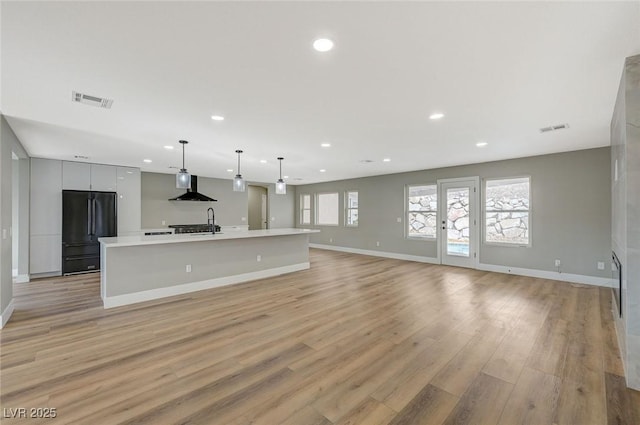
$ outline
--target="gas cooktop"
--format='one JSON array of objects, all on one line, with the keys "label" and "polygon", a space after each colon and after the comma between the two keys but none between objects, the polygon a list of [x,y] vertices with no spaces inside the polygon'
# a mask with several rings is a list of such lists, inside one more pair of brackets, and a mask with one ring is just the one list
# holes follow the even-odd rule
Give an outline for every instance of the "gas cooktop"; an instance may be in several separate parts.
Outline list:
[{"label": "gas cooktop", "polygon": [[[185,224],[183,225],[170,225],[167,227],[175,229],[174,232],[175,234],[194,233],[210,233],[211,231],[210,225],[206,224]],[[220,232],[220,225],[215,226],[216,233]]]}]

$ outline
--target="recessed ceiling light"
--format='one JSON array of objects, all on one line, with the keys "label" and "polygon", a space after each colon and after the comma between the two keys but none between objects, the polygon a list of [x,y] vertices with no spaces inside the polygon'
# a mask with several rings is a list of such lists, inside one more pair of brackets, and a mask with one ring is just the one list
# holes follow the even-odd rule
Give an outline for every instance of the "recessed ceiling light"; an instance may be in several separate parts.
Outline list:
[{"label": "recessed ceiling light", "polygon": [[392,160],[389,158],[385,158],[384,157],[383,162],[389,162]]},{"label": "recessed ceiling light", "polygon": [[440,119],[444,117],[444,114],[442,113],[434,113],[429,116],[429,118],[432,120],[436,120]]},{"label": "recessed ceiling light", "polygon": [[331,144],[329,143],[322,143],[321,146],[322,147],[326,148],[331,147]]},{"label": "recessed ceiling light", "polygon": [[282,177],[285,179],[288,179],[290,177],[286,175]]},{"label": "recessed ceiling light", "polygon": [[217,115],[212,115],[211,118],[212,120],[217,121],[223,121],[225,117]]},{"label": "recessed ceiling light", "polygon": [[233,172],[235,170],[231,169],[228,169],[225,171],[229,172]]},{"label": "recessed ceiling light", "polygon": [[165,148],[163,149],[169,150],[173,150],[174,148],[174,146],[167,145],[163,147]]},{"label": "recessed ceiling light", "polygon": [[326,169],[320,169],[319,171],[322,173],[326,172]]},{"label": "recessed ceiling light", "polygon": [[266,164],[267,162],[267,160],[262,159],[261,158],[260,163]]},{"label": "recessed ceiling light", "polygon": [[151,163],[153,161],[150,159],[143,159],[143,162],[147,163]]},{"label": "recessed ceiling light", "polygon": [[484,147],[488,145],[488,143],[486,142],[480,142],[476,143],[476,146],[479,147]]},{"label": "recessed ceiling light", "polygon": [[313,44],[314,49],[319,52],[326,52],[332,50],[334,46],[334,44],[332,40],[325,38],[319,38],[314,41]]}]

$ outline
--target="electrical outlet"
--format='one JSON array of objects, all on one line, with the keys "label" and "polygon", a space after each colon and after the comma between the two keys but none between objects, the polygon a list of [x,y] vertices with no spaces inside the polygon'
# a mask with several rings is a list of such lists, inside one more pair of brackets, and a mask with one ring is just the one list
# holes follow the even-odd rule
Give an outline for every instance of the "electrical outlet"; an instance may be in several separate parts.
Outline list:
[{"label": "electrical outlet", "polygon": [[276,217],[271,217],[271,221],[274,222],[276,219]]},{"label": "electrical outlet", "polygon": [[192,267],[189,263],[187,266],[186,264],[186,272],[189,273],[192,271]]},{"label": "electrical outlet", "polygon": [[166,220],[162,220],[161,223],[163,226],[166,225]]},{"label": "electrical outlet", "polygon": [[333,238],[329,238],[329,242],[332,243],[333,242]]},{"label": "electrical outlet", "polygon": [[396,217],[397,223],[401,223],[402,221],[401,217],[397,217],[397,219]]},{"label": "electrical outlet", "polygon": [[603,262],[597,262],[597,269],[600,270],[604,270],[605,268],[605,263]]},{"label": "electrical outlet", "polygon": [[241,217],[241,221],[244,222],[246,221],[246,217]]},{"label": "electrical outlet", "polygon": [[380,246],[380,242],[378,241],[376,241],[376,246],[379,247]]},{"label": "electrical outlet", "polygon": [[261,262],[261,255],[257,255],[257,262]]},{"label": "electrical outlet", "polygon": [[558,259],[556,259],[555,262],[555,267],[560,267],[561,265],[561,261]]}]

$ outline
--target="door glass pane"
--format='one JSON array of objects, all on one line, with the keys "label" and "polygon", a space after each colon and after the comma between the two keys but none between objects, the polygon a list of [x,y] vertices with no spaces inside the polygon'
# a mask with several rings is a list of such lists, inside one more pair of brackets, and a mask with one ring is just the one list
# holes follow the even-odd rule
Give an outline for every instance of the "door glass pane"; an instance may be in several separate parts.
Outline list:
[{"label": "door glass pane", "polygon": [[447,189],[446,193],[447,209],[447,255],[462,256],[469,257],[469,218],[470,214],[469,209],[469,201],[470,191],[468,187],[466,188],[455,188]]}]

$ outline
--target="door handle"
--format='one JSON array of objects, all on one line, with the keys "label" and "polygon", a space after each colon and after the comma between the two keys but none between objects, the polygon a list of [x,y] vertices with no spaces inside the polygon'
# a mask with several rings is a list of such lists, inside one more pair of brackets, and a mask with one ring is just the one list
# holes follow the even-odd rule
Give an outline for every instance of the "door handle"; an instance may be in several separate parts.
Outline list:
[{"label": "door handle", "polygon": [[92,201],[93,206],[92,211],[92,234],[95,235],[95,228],[96,226],[95,221],[95,217],[96,201],[94,198]]},{"label": "door handle", "polygon": [[92,234],[91,231],[92,208],[92,206],[91,199],[87,199],[87,234],[90,235]]}]

